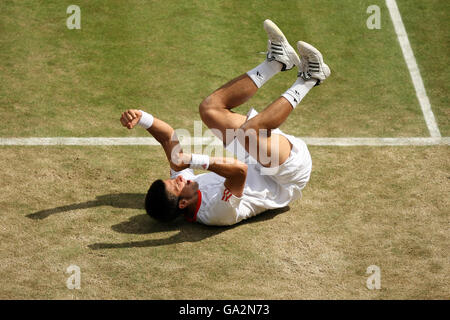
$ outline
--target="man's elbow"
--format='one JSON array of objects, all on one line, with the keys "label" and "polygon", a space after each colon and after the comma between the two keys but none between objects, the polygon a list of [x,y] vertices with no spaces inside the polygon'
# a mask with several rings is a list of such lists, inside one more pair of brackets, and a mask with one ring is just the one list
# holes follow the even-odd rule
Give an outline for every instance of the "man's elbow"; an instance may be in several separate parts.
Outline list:
[{"label": "man's elbow", "polygon": [[181,152],[174,152],[177,150],[173,150],[169,160],[170,166],[173,170],[178,171],[176,172],[183,170],[187,167],[185,162],[183,153]]},{"label": "man's elbow", "polygon": [[239,165],[237,167],[237,172],[236,174],[242,177],[246,177],[247,176],[248,166],[247,164],[243,163],[239,163]]},{"label": "man's elbow", "polygon": [[184,170],[187,167],[185,166],[184,166],[180,163],[176,163],[172,161],[170,161],[170,165],[171,169],[172,169],[177,172]]}]

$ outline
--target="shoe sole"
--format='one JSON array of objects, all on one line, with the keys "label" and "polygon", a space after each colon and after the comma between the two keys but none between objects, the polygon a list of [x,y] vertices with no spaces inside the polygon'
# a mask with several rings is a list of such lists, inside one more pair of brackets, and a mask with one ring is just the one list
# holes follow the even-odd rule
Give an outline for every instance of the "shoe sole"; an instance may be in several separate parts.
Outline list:
[{"label": "shoe sole", "polygon": [[269,38],[279,38],[287,42],[287,39],[283,33],[276,24],[271,21],[271,20],[268,19],[264,21],[264,28],[267,33],[269,36]]}]

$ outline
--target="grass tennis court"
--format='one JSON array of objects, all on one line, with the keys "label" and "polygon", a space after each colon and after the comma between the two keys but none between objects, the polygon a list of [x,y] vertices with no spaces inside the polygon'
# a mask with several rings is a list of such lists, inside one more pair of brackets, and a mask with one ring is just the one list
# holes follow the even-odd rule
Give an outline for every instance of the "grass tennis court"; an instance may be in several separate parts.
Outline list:
[{"label": "grass tennis court", "polygon": [[[0,290],[1,299],[386,299],[449,299],[449,229],[450,153],[448,145],[421,147],[309,147],[313,160],[313,174],[302,199],[291,204],[289,208],[266,213],[231,228],[208,227],[179,220],[173,225],[158,224],[144,213],[143,200],[150,181],[167,175],[168,168],[161,148],[154,146],[0,146],[1,223]],[[0,5],[0,104],[3,121],[0,137],[147,137],[145,130],[126,131],[119,124],[120,113],[126,108],[143,108],[178,128],[194,131],[194,121],[199,121],[198,103],[214,89],[263,61],[267,40],[261,23],[268,17],[281,27],[292,44],[301,39],[318,46],[332,70],[331,78],[311,92],[281,129],[299,137],[428,137],[429,133],[384,0],[310,1],[223,1],[4,1]],[[449,5],[445,0],[420,1],[397,1],[442,137],[449,137]],[[295,79],[295,71],[278,74],[237,112],[245,113],[252,106],[259,111],[288,88]],[[76,3],[81,9],[81,30],[66,29],[66,7]],[[381,268],[381,290],[366,289],[366,268],[372,264]],[[66,268],[73,263],[81,268],[81,290],[68,290]],[[368,30],[366,7],[375,4],[381,8],[381,30]]]}]

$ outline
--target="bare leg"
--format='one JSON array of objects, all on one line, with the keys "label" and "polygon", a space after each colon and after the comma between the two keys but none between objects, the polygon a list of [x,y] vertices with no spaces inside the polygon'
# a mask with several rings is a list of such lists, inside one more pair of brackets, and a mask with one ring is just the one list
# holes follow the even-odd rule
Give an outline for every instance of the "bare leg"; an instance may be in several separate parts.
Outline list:
[{"label": "bare leg", "polygon": [[290,103],[283,97],[279,97],[279,98],[269,105],[261,112],[253,118],[246,122],[243,128],[253,128],[254,130],[265,129],[269,130],[278,128],[289,116],[293,109]]},{"label": "bare leg", "polygon": [[[289,116],[293,109],[290,103],[284,97],[280,97],[268,106],[260,113],[253,118],[249,120],[242,125],[240,135],[238,135],[239,142],[244,145],[247,152],[261,164],[266,167],[271,167],[283,164],[288,158],[292,149],[292,145],[286,137],[278,134],[272,134],[271,130],[278,128]],[[254,147],[256,142],[256,148]]]},{"label": "bare leg", "polygon": [[[256,116],[248,121],[245,116],[234,113],[231,109],[245,103],[255,94],[260,86],[281,70],[282,64],[276,61],[268,62],[267,60],[260,65],[248,72],[232,80],[208,96],[200,105],[199,111],[203,122],[227,145],[236,137],[229,131],[237,130],[237,140],[244,146],[246,151],[262,165],[268,167],[276,166],[285,162],[289,156],[292,146],[288,139],[282,135],[272,134],[272,130],[278,128],[288,117],[295,106],[289,99],[293,98],[289,96],[279,98],[272,103]],[[294,97],[296,103],[300,101],[299,97]]]},{"label": "bare leg", "polygon": [[[218,130],[220,136],[226,146],[230,141],[226,141],[227,136],[226,131],[228,129],[238,130],[240,127],[247,136],[246,140],[239,139],[239,141],[252,156],[264,166],[268,167],[284,163],[289,156],[292,147],[289,141],[284,136],[271,134],[271,130],[277,128],[286,120],[293,108],[285,98],[281,97],[276,100],[255,117],[248,121],[245,116],[232,112],[231,109],[240,105],[247,101],[257,92],[258,88],[246,73],[229,82],[215,91],[202,102],[199,108],[201,117],[204,123],[213,131]],[[259,135],[260,129],[267,129],[267,135]],[[256,144],[256,148],[250,142],[251,138]],[[267,158],[271,159],[275,155],[274,159],[267,161]]]},{"label": "bare leg", "polygon": [[[203,100],[199,107],[200,116],[205,124],[211,129],[218,130],[221,134],[220,138],[225,140],[226,134],[226,129],[238,129],[246,122],[246,116],[232,112],[231,109],[244,103],[252,97],[257,92],[258,88],[247,74],[243,74],[224,85]],[[227,145],[226,141],[223,142]]]}]

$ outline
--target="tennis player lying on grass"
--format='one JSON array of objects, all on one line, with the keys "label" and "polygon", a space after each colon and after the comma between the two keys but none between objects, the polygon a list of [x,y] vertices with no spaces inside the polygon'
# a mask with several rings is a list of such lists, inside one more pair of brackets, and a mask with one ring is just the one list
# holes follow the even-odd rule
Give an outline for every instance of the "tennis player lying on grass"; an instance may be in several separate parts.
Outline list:
[{"label": "tennis player lying on grass", "polygon": [[[282,132],[278,128],[311,89],[325,80],[330,74],[330,70],[323,60],[321,53],[309,44],[301,41],[297,43],[300,58],[277,26],[271,20],[265,20],[263,26],[269,37],[267,59],[255,68],[217,89],[201,103],[199,109],[202,120],[223,142],[227,149],[233,151],[240,160],[230,158],[210,157],[206,155],[183,153],[172,126],[141,110],[128,110],[122,114],[120,121],[124,127],[131,129],[138,124],[146,129],[162,146],[170,163],[171,179],[154,181],[146,194],[145,205],[147,213],[152,217],[161,221],[170,221],[181,215],[191,222],[196,221],[209,225],[232,225],[269,209],[285,207],[292,201],[301,197],[301,191],[309,181],[312,163],[306,144],[300,139]],[[256,91],[278,72],[292,69],[296,65],[299,69],[297,80],[284,94],[268,106],[259,115],[253,108],[245,117],[230,110],[244,103],[254,95]],[[194,175],[193,169],[204,169],[212,172]]]}]

